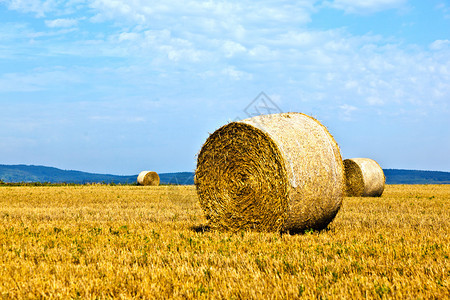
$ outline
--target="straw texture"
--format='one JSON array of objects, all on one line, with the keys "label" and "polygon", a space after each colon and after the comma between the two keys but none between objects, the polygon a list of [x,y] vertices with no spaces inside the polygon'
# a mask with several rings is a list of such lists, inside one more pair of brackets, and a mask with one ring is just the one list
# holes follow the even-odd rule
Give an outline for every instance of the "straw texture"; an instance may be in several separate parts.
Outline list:
[{"label": "straw texture", "polygon": [[368,158],[353,158],[344,160],[346,180],[346,196],[353,197],[377,197],[381,196],[384,190],[385,180],[384,172],[377,162]]},{"label": "straw texture", "polygon": [[296,232],[311,228],[318,229],[324,228],[333,220],[341,205],[344,189],[344,169],[339,149],[335,141],[324,126],[314,119],[306,115],[298,113],[279,114],[260,116],[227,124],[216,131],[207,139],[198,156],[196,175],[196,185],[201,205],[212,226],[231,230],[250,229],[269,231],[285,231]]},{"label": "straw texture", "polygon": [[142,171],[138,176],[137,181],[139,185],[148,186],[158,186],[160,182],[160,180],[159,176],[156,172],[148,171]]}]

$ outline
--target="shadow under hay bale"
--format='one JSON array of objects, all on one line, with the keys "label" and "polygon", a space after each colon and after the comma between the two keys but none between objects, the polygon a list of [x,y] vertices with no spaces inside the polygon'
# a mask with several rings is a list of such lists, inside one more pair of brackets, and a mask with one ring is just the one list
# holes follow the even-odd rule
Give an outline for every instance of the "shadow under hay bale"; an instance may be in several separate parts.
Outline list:
[{"label": "shadow under hay bale", "polygon": [[204,224],[200,224],[200,225],[190,227],[191,230],[198,233],[202,233],[211,231],[211,230],[210,226]]},{"label": "shadow under hay bale", "polygon": [[377,162],[368,158],[353,158],[344,160],[345,173],[346,179],[346,196],[351,197],[377,197],[381,196],[384,190],[385,180],[384,172]]},{"label": "shadow under hay bale", "polygon": [[253,229],[263,231],[281,231],[300,232],[307,229],[323,229],[333,220],[341,205],[344,191],[344,169],[338,145],[325,127],[316,120],[306,115],[298,113],[283,113],[279,114],[260,116],[227,124],[216,131],[207,139],[198,156],[196,175],[196,187],[201,205],[211,226],[230,230]]},{"label": "shadow under hay bale", "polygon": [[148,186],[158,186],[160,182],[160,180],[159,176],[156,172],[148,171],[143,171],[138,175],[137,182],[139,185]]}]

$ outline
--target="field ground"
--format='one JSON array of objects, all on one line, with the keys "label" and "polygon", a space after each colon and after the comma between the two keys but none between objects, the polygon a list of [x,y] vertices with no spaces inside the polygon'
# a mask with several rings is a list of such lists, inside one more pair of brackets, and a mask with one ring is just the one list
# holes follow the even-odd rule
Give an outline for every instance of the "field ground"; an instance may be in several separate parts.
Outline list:
[{"label": "field ground", "polygon": [[235,233],[204,230],[206,224],[193,186],[171,186],[149,187],[126,186],[24,187],[0,187],[0,298],[82,298],[223,298],[232,299],[265,298],[381,298],[450,299],[450,185],[388,185],[382,198],[345,198],[343,206],[328,230],[295,235],[243,231]]}]

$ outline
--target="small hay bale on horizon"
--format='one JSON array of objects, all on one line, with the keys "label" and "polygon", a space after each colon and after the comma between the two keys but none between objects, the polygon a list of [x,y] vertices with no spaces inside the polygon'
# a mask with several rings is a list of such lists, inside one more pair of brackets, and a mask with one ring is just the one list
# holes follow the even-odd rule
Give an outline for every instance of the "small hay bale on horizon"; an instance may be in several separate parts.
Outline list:
[{"label": "small hay bale on horizon", "polygon": [[310,229],[323,229],[332,221],[340,208],[344,192],[344,169],[338,145],[325,126],[313,118],[300,113],[282,113],[278,114],[259,116],[225,125],[209,136],[198,155],[197,167],[195,175],[195,182],[201,206],[212,227],[230,230],[253,229],[259,231],[279,231],[295,233]]},{"label": "small hay bale on horizon", "polygon": [[150,171],[143,171],[139,173],[137,180],[138,185],[147,186],[158,186],[160,182],[160,180],[159,176],[156,172]]},{"label": "small hay bale on horizon", "polygon": [[380,197],[384,191],[385,177],[383,170],[377,162],[368,158],[353,158],[344,160],[345,173],[346,179],[346,196],[351,197]]}]

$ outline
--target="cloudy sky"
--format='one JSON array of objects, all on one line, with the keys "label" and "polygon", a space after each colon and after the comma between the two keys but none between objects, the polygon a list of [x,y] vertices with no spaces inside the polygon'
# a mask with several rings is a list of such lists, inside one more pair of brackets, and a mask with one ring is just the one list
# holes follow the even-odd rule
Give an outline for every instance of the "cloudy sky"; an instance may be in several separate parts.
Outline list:
[{"label": "cloudy sky", "polygon": [[210,133],[230,121],[247,117],[246,107],[263,91],[283,112],[295,111],[312,115],[326,125],[339,144],[344,158],[369,157],[378,161],[383,168],[393,168],[450,171],[450,0],[391,0],[265,1],[119,0],[0,0],[0,164],[33,164],[100,173],[135,174],[147,168],[159,172],[190,171],[195,169],[196,155]]}]

